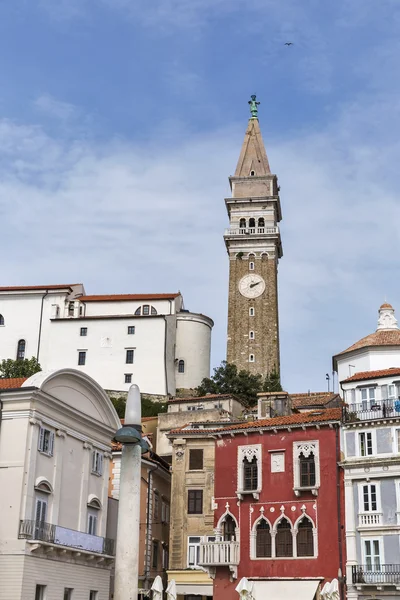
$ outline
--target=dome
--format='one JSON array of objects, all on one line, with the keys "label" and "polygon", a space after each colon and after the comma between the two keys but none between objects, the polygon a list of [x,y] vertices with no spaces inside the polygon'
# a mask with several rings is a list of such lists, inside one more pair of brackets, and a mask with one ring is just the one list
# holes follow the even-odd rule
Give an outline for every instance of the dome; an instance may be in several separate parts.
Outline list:
[{"label": "dome", "polygon": [[391,304],[385,302],[381,305],[379,310],[394,310]]}]

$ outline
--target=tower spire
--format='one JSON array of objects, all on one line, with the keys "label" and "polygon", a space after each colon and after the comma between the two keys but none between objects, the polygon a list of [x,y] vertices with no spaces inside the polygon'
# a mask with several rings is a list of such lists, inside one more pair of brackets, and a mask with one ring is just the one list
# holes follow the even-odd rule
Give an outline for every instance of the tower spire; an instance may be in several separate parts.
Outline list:
[{"label": "tower spire", "polygon": [[246,177],[255,176],[259,177],[271,174],[269,163],[261,133],[258,118],[258,105],[261,103],[256,101],[256,96],[252,95],[249,102],[251,114],[245,136],[235,173],[235,177]]}]

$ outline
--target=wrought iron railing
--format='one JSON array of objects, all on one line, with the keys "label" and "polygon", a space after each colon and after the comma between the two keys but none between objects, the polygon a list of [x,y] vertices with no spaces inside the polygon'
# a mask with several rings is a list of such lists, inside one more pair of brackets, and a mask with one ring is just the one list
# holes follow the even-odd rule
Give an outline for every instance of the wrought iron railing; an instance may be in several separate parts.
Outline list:
[{"label": "wrought iron railing", "polygon": [[354,404],[345,404],[343,411],[343,418],[344,422],[365,421],[380,419],[391,418],[395,416],[400,416],[400,399],[398,400],[390,400],[372,401],[370,400]]},{"label": "wrought iron railing", "polygon": [[37,540],[63,546],[67,546],[86,551],[114,556],[115,552],[115,541],[109,538],[105,538],[43,522],[31,520],[21,520],[20,523],[18,538],[22,539]]},{"label": "wrought iron railing", "polygon": [[352,580],[353,584],[396,584],[400,583],[400,564],[378,564],[374,565],[373,564],[361,565],[352,565]]}]

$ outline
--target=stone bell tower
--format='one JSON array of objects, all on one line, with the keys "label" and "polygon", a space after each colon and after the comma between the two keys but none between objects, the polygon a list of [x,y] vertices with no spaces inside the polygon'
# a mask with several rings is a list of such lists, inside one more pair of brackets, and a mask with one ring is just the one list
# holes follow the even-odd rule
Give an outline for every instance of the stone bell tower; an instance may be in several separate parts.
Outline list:
[{"label": "stone bell tower", "polygon": [[278,224],[281,219],[281,210],[277,177],[271,172],[258,121],[258,103],[254,94],[249,102],[251,114],[234,176],[229,178],[233,197],[225,199],[230,224],[224,236],[230,264],[229,281],[227,362],[236,364],[238,368],[265,375],[280,369],[277,277],[278,261],[282,256],[282,248]]}]

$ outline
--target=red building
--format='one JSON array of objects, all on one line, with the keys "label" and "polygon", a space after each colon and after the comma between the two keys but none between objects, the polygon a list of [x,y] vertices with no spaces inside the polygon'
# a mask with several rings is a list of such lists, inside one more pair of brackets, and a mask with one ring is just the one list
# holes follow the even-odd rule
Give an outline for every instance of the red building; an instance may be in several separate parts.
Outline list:
[{"label": "red building", "polygon": [[333,408],[233,425],[215,432],[215,516],[216,540],[200,544],[200,563],[214,576],[214,599],[219,600],[238,599],[235,589],[242,576],[252,581],[255,599],[288,600],[312,600],[326,580],[330,581],[343,573],[345,564],[343,493],[343,478],[340,466],[340,427],[341,409]]}]

